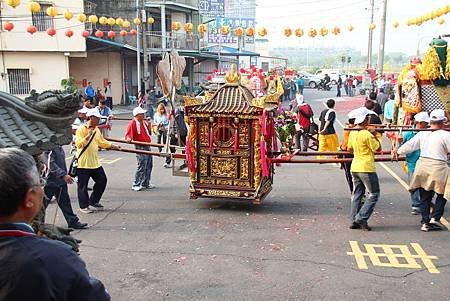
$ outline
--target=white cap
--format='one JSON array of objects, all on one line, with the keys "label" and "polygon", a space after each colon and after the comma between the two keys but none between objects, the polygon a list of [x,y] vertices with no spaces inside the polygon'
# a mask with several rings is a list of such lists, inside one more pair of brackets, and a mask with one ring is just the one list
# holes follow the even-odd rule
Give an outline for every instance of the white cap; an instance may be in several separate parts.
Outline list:
[{"label": "white cap", "polygon": [[363,123],[368,115],[371,115],[376,114],[375,112],[370,110],[365,107],[361,107],[361,108],[356,109],[354,113],[353,114],[355,115],[353,115],[355,119],[355,124],[359,124]]},{"label": "white cap", "polygon": [[87,107],[83,106],[84,107],[80,109],[79,108],[78,113],[83,114],[84,114],[88,113],[89,109]]},{"label": "white cap", "polygon": [[415,123],[416,122],[424,122],[428,123],[430,122],[430,118],[427,112],[420,112],[418,113],[414,116]]},{"label": "white cap", "polygon": [[144,109],[139,106],[133,109],[133,116],[137,116],[139,114],[144,114],[148,111]]},{"label": "white cap", "polygon": [[90,117],[94,117],[101,118],[103,117],[100,113],[98,109],[99,108],[94,108],[92,109],[88,109],[87,115],[85,116]]},{"label": "white cap", "polygon": [[440,109],[434,109],[430,114],[430,121],[442,121],[446,122],[447,120],[447,118],[444,110]]}]

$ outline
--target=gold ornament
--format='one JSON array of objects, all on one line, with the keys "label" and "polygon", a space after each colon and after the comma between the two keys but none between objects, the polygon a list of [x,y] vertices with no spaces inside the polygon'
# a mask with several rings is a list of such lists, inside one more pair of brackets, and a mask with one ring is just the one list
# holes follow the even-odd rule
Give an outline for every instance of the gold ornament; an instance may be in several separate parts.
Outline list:
[{"label": "gold ornament", "polygon": [[324,37],[325,36],[327,35],[329,31],[328,32],[328,28],[324,27],[323,26],[320,30],[320,35]]},{"label": "gold ornament", "polygon": [[394,21],[392,24],[392,25],[394,28],[398,28],[400,24],[399,23],[398,21]]},{"label": "gold ornament", "polygon": [[339,35],[341,32],[340,28],[337,26],[335,26],[332,31],[333,34],[335,35]]},{"label": "gold ornament", "polygon": [[39,3],[35,1],[32,1],[28,3],[28,8],[30,12],[35,14],[40,12],[41,8],[40,4]]},{"label": "gold ornament", "polygon": [[181,23],[179,22],[172,22],[171,27],[172,31],[177,31],[181,29]]},{"label": "gold ornament", "polygon": [[445,23],[445,19],[444,18],[440,18],[437,20],[438,24],[443,25]]},{"label": "gold ornament", "polygon": [[312,38],[316,37],[317,35],[317,30],[313,28],[310,28],[308,32],[308,36]]},{"label": "gold ornament", "polygon": [[138,26],[142,24],[142,22],[140,18],[135,18],[133,21],[134,24]]},{"label": "gold ornament", "polygon": [[207,26],[204,24],[199,24],[197,28],[198,32],[202,34],[206,33],[207,31]]},{"label": "gold ornament", "polygon": [[154,24],[155,21],[153,17],[148,17],[147,22],[147,23],[151,25]]},{"label": "gold ornament", "polygon": [[348,25],[347,29],[350,33],[351,32],[354,30],[354,26],[350,24],[351,25]]},{"label": "gold ornament", "polygon": [[223,25],[220,29],[221,34],[224,35],[228,35],[230,32],[230,26],[226,25]]},{"label": "gold ornament", "polygon": [[430,47],[426,54],[425,54],[422,65],[424,73],[426,73],[430,79],[431,80],[435,80],[440,78],[440,77],[444,78],[445,76],[440,62],[439,57],[434,47]]},{"label": "gold ornament", "polygon": [[255,29],[252,27],[248,27],[247,29],[246,27],[245,33],[247,37],[253,37],[255,34]]},{"label": "gold ornament", "polygon": [[244,33],[244,31],[242,27],[238,27],[234,29],[234,35],[238,37],[242,37]]},{"label": "gold ornament", "polygon": [[56,16],[57,16],[58,12],[57,8],[53,6],[49,7],[48,7],[46,11],[47,15],[53,18]]}]

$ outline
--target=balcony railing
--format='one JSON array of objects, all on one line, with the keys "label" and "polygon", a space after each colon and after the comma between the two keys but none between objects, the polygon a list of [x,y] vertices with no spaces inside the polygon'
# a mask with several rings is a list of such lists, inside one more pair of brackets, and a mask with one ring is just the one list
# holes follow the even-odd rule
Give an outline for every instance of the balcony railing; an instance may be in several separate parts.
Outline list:
[{"label": "balcony railing", "polygon": [[[170,33],[166,36],[165,43],[165,48],[169,49],[173,47],[177,49],[190,50],[198,50],[203,47],[207,45],[207,40],[197,34],[181,33],[170,34]],[[147,31],[147,37],[149,48],[155,50],[162,49],[163,44],[162,31]]]}]

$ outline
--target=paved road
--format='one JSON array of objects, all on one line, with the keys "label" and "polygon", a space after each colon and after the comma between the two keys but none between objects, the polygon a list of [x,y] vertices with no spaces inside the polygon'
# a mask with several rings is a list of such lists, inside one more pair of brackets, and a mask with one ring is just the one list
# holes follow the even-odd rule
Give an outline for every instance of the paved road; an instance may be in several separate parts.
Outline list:
[{"label": "paved road", "polygon": [[[406,177],[397,162],[377,166],[382,190],[382,196],[370,221],[374,231],[368,232],[348,229],[350,196],[342,170],[330,165],[284,165],[276,169],[274,189],[261,206],[229,201],[209,199],[188,200],[188,179],[171,175],[171,170],[163,168],[163,160],[156,157],[152,180],[158,187],[152,191],[133,192],[130,188],[136,160],[133,155],[109,151],[100,153],[110,181],[102,202],[107,208],[106,212],[78,216],[93,226],[89,230],[75,231],[75,236],[83,240],[80,253],[92,274],[102,280],[115,300],[450,300],[450,240],[448,231],[426,233],[419,231],[419,217],[410,215],[409,196],[402,184]],[[340,121],[345,122],[346,112],[360,105],[363,100],[341,98],[336,108]],[[306,90],[305,94],[312,104],[317,116],[323,107],[322,100],[334,94]],[[119,121],[114,124],[113,137],[123,136],[125,123]],[[77,208],[75,187],[71,187],[70,192],[73,197],[73,207]],[[47,216],[52,220],[54,209],[52,205]],[[59,213],[57,223],[64,224]]]}]

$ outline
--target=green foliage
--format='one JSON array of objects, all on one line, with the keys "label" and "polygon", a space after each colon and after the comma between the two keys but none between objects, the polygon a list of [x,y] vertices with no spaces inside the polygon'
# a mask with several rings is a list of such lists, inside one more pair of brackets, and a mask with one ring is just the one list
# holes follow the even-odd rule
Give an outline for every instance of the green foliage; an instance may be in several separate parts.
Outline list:
[{"label": "green foliage", "polygon": [[61,83],[62,88],[67,91],[71,93],[75,92],[79,89],[78,88],[75,82],[75,79],[71,77],[70,77],[66,79],[62,79],[60,85]]}]

